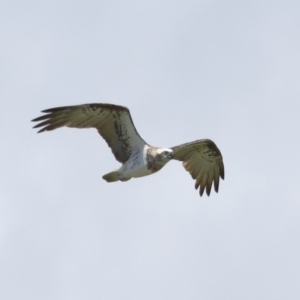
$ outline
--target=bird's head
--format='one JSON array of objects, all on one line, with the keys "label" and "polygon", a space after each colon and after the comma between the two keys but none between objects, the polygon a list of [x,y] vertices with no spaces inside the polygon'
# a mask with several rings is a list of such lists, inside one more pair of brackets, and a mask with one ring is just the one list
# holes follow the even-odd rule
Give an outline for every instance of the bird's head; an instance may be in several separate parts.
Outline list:
[{"label": "bird's head", "polygon": [[162,161],[166,161],[166,162],[174,158],[174,154],[172,149],[164,148],[162,148],[157,150],[157,159]]}]

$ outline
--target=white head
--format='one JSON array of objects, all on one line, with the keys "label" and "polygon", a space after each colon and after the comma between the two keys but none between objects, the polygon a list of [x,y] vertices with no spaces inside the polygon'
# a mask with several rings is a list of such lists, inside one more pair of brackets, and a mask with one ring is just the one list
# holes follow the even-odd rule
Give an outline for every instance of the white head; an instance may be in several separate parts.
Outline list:
[{"label": "white head", "polygon": [[174,154],[172,149],[166,148],[160,148],[158,149],[157,150],[157,158],[162,161],[168,161],[174,158]]}]

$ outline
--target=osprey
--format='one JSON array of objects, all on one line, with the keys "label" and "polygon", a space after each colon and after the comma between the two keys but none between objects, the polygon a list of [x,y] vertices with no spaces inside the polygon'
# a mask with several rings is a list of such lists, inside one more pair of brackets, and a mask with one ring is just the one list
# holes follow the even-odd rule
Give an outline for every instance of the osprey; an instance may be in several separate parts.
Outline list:
[{"label": "osprey", "polygon": [[122,165],[119,169],[104,175],[102,178],[108,182],[125,181],[135,178],[150,175],[158,171],[167,163],[171,160],[175,159],[183,162],[183,166],[190,174],[195,181],[195,189],[199,189],[200,196],[202,196],[205,190],[209,197],[213,181],[215,191],[218,192],[219,182],[219,177],[224,178],[224,167],[221,153],[213,141],[206,139],[198,140],[169,148],[162,148],[154,147],[145,142],[140,136],[137,131],[132,120],[129,109],[125,107],[111,104],[93,103],[95,104],[88,104],[53,108],[42,111],[46,115],[33,119],[34,122],[41,122],[32,128],[43,127],[37,132],[50,131],[64,126],[76,128],[96,128],[99,133],[105,140],[112,151],[115,157]]}]

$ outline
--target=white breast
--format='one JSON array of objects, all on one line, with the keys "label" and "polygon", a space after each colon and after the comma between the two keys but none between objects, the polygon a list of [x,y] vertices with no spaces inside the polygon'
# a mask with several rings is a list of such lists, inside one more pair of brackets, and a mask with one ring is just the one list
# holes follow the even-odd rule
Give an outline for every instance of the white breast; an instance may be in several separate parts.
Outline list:
[{"label": "white breast", "polygon": [[146,176],[152,174],[152,173],[147,167],[146,153],[149,146],[145,145],[143,150],[137,149],[132,151],[132,154],[129,159],[122,167],[120,171],[122,171],[122,177],[130,178],[133,177],[141,177]]}]

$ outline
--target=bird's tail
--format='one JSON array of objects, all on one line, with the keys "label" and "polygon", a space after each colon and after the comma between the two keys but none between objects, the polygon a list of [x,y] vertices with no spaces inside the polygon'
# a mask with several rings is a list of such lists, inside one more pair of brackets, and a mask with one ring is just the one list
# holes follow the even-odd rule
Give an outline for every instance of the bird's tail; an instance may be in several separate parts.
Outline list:
[{"label": "bird's tail", "polygon": [[104,175],[103,176],[102,178],[108,182],[115,182],[119,180],[118,173],[117,171],[113,171],[113,172],[108,173]]}]

